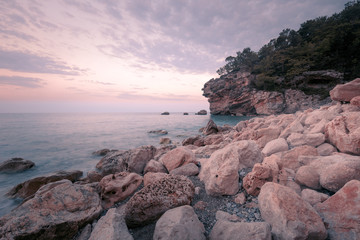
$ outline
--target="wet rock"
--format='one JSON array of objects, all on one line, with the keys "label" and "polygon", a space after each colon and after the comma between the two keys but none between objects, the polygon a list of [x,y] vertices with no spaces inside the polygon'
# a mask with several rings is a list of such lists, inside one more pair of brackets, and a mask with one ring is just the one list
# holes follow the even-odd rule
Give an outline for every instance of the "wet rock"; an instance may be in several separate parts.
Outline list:
[{"label": "wet rock", "polygon": [[168,134],[168,131],[162,129],[160,130],[154,130],[148,131],[148,133],[153,134],[161,135],[165,135]]},{"label": "wet rock", "polygon": [[97,156],[104,156],[110,152],[112,150],[108,149],[102,149],[97,151],[96,151],[92,153],[92,155]]},{"label": "wet rock", "polygon": [[3,172],[9,173],[14,172],[21,172],[28,169],[32,168],[35,164],[35,163],[29,160],[26,160],[22,158],[12,158],[10,159],[5,161],[1,163],[0,164],[0,173]]},{"label": "wet rock", "polygon": [[147,164],[144,169],[144,174],[148,173],[149,172],[160,172],[167,173],[167,171],[165,167],[161,162],[153,160],[150,160]]},{"label": "wet rock", "polygon": [[185,147],[178,147],[163,155],[160,160],[169,172],[176,168],[189,163],[196,163],[196,159],[195,155],[192,151]]},{"label": "wet rock", "polygon": [[202,132],[204,135],[208,135],[218,133],[219,131],[219,130],[217,126],[214,121],[210,119],[206,126]]},{"label": "wet rock", "polygon": [[208,195],[233,195],[237,193],[239,189],[239,170],[246,168],[253,167],[255,163],[258,163],[262,161],[262,156],[258,145],[253,141],[241,141],[232,143],[213,153],[210,158],[201,162],[202,165],[199,177],[205,184],[205,188]]},{"label": "wet rock", "polygon": [[90,186],[73,184],[66,179],[65,182],[47,190],[40,189],[33,198],[28,200],[8,214],[0,219],[0,239],[71,239],[82,227],[91,222],[99,216],[102,210],[99,196]]},{"label": "wet rock", "polygon": [[267,143],[263,149],[262,152],[265,156],[269,156],[275,153],[289,150],[288,144],[284,138],[279,138],[274,140],[273,140]]},{"label": "wet rock", "polygon": [[352,98],[353,98],[360,95],[360,78],[358,78],[354,80],[345,84],[338,84],[335,88],[330,91],[330,95],[331,99],[335,101],[339,101],[350,102]]},{"label": "wet rock", "polygon": [[125,171],[130,172],[134,172],[140,174],[142,173],[146,165],[154,156],[156,152],[156,148],[153,146],[142,146],[137,148],[125,151],[115,151],[108,154],[104,157],[97,163],[96,168],[100,171],[103,176],[116,173]]},{"label": "wet rock", "polygon": [[198,175],[199,171],[199,169],[197,165],[193,163],[189,163],[189,164],[184,165],[175,169],[174,169],[171,171],[170,172],[171,175],[179,175],[190,176],[194,176]]},{"label": "wet rock", "polygon": [[145,225],[157,219],[165,212],[170,209],[184,205],[190,205],[194,195],[194,185],[189,179],[184,176],[175,176],[169,175],[161,179],[146,186],[132,196],[126,205],[125,214],[125,219],[128,227],[132,227]]},{"label": "wet rock", "polygon": [[54,182],[65,179],[67,179],[73,182],[77,181],[83,175],[83,171],[78,171],[74,170],[76,171],[61,171],[43,176],[34,178],[21,183],[14,187],[9,191],[7,195],[11,197],[28,198],[30,197],[37,192],[39,188],[49,183]]},{"label": "wet rock", "polygon": [[170,138],[161,138],[159,142],[161,144],[171,144],[172,142]]},{"label": "wet rock", "polygon": [[337,192],[332,196],[322,203],[317,204],[316,208],[320,215],[324,220],[325,225],[328,231],[329,239],[341,240],[344,239],[359,239],[360,233],[360,189],[360,181],[356,180],[352,180],[346,184]]},{"label": "wet rock", "polygon": [[313,206],[314,206],[319,203],[323,202],[329,198],[329,196],[323,193],[318,192],[310,189],[304,189],[303,191],[302,189],[301,196],[302,198]]},{"label": "wet rock", "polygon": [[204,234],[205,230],[203,224],[199,220],[192,207],[187,205],[169,210],[165,212],[157,222],[156,225],[153,237],[154,240],[167,239],[176,239],[199,240],[206,239]]},{"label": "wet rock", "polygon": [[96,182],[100,182],[103,177],[101,174],[95,171],[89,171],[87,174],[87,176],[85,180],[85,181],[89,183]]},{"label": "wet rock", "polygon": [[101,193],[102,205],[106,209],[112,206],[116,203],[122,201],[135,192],[135,190],[139,187],[143,180],[141,176],[135,173],[121,172],[120,173],[112,174],[103,177],[99,184],[101,189]]},{"label": "wet rock", "polygon": [[267,182],[261,189],[258,200],[259,200],[259,206],[262,218],[271,225],[273,237],[277,239],[326,239],[327,235],[326,230],[322,221],[322,220],[318,214],[313,208],[291,189],[276,183]]},{"label": "wet rock", "polygon": [[269,224],[264,222],[253,222],[249,223],[245,222],[233,222],[222,220],[218,220],[214,226],[211,232],[209,240],[216,240],[220,239],[224,240],[243,239],[266,240],[271,240],[271,229]]}]

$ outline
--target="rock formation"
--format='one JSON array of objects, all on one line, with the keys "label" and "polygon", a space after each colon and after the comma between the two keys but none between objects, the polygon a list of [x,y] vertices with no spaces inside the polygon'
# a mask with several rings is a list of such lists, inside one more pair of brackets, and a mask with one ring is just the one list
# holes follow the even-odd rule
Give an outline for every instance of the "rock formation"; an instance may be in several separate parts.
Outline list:
[{"label": "rock formation", "polygon": [[32,168],[35,164],[34,162],[20,158],[13,158],[0,163],[0,172],[8,172],[6,173],[13,172],[19,172]]}]

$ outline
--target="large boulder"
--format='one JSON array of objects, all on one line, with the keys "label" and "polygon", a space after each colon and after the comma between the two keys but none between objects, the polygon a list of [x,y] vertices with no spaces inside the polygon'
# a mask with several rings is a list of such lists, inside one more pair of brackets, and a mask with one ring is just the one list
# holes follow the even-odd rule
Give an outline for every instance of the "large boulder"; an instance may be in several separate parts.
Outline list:
[{"label": "large boulder", "polygon": [[61,171],[53,173],[43,176],[34,178],[26,181],[17,185],[10,190],[7,195],[11,197],[26,198],[30,197],[41,187],[49,183],[58,181],[63,179],[67,179],[73,182],[78,180],[83,175],[82,171],[73,170],[75,171]]},{"label": "large boulder", "polygon": [[199,220],[196,214],[191,206],[185,205],[166,211],[157,222],[155,228],[153,239],[156,240],[170,240],[174,239],[181,240],[205,240],[205,229],[203,225]]},{"label": "large boulder", "polygon": [[292,239],[326,239],[327,235],[326,230],[321,218],[311,205],[303,200],[299,195],[289,188],[276,183],[268,182],[262,187],[258,198],[261,215],[264,220],[271,225],[273,235],[275,239],[285,239],[283,240]]},{"label": "large boulder", "polygon": [[325,225],[328,231],[329,239],[339,240],[346,239],[359,239],[360,237],[360,181],[356,180],[352,180],[346,184],[337,192],[332,196],[322,203],[317,204],[316,208],[320,215],[324,220]]},{"label": "large boulder", "polygon": [[196,163],[196,158],[194,153],[189,149],[185,147],[178,147],[168,152],[161,157],[160,160],[169,172],[176,168],[189,163]]},{"label": "large boulder", "polygon": [[170,209],[184,205],[190,205],[195,191],[194,185],[189,179],[184,176],[176,176],[168,175],[146,186],[132,196],[127,203],[125,211],[125,219],[128,227],[133,227],[145,225],[157,219],[165,212]]},{"label": "large boulder", "polygon": [[277,138],[279,139],[275,139],[267,143],[263,149],[262,152],[265,156],[269,156],[275,153],[279,152],[286,151],[289,149],[288,144],[284,138]]},{"label": "large boulder", "polygon": [[271,231],[270,224],[263,222],[232,222],[224,220],[218,220],[214,226],[210,234],[210,240],[220,240],[218,239],[225,240],[242,239],[263,240],[270,240],[272,239],[271,235]]},{"label": "large boulder", "polygon": [[135,149],[124,151],[117,151],[111,152],[104,157],[97,163],[96,168],[100,170],[100,171],[103,176],[116,173],[125,171],[130,172],[134,172],[139,174],[143,173],[144,168],[149,161],[154,158],[157,149],[153,146],[142,146]]},{"label": "large boulder", "polygon": [[287,139],[288,142],[290,146],[297,147],[295,146],[307,145],[311,146],[316,147],[324,143],[325,141],[325,137],[323,133],[314,133],[304,134],[296,133],[292,133]]},{"label": "large boulder", "polygon": [[144,169],[144,174],[148,173],[149,172],[160,172],[167,173],[167,171],[163,164],[161,162],[153,160],[150,160],[147,164]]},{"label": "large boulder", "polygon": [[33,198],[28,200],[8,214],[0,219],[0,239],[71,239],[82,227],[91,222],[99,216],[102,210],[101,203],[98,193],[90,186],[86,185],[76,185],[67,180],[63,180],[61,184],[57,185],[52,188],[46,188],[47,185],[40,189]]},{"label": "large boulder", "polygon": [[15,172],[21,172],[28,169],[32,168],[35,164],[35,163],[29,160],[26,160],[22,158],[12,158],[10,159],[5,161],[1,163],[0,164],[0,172],[8,172],[6,173]]},{"label": "large boulder", "polygon": [[330,91],[330,95],[331,99],[335,101],[339,101],[350,102],[352,98],[360,95],[360,78],[358,78],[354,80],[345,84],[340,84]]},{"label": "large boulder", "polygon": [[219,131],[219,130],[217,126],[213,120],[211,119],[210,119],[206,126],[203,130],[204,131],[202,131],[204,135],[208,135],[212,134],[220,132]]},{"label": "large boulder", "polygon": [[318,192],[310,189],[303,189],[301,193],[301,196],[302,198],[313,206],[319,203],[323,202],[329,198],[329,196],[323,193]]},{"label": "large boulder", "polygon": [[292,169],[296,171],[301,165],[299,161],[299,157],[302,156],[317,156],[318,154],[317,149],[311,146],[305,145],[301,146],[299,146],[287,151],[283,152],[279,155],[280,157],[277,163],[278,163],[280,169],[283,168],[288,168]]},{"label": "large boulder", "polygon": [[326,140],[338,148],[341,152],[355,154],[360,156],[360,112],[346,112],[336,118],[327,124],[325,128],[325,132]]},{"label": "large boulder", "polygon": [[143,181],[143,178],[139,175],[135,173],[121,172],[120,173],[112,174],[103,177],[99,184],[100,186],[102,203],[104,208],[108,208],[112,206],[116,203],[125,199],[132,194],[133,194]]},{"label": "large boulder", "polygon": [[199,169],[197,165],[193,163],[189,163],[189,164],[184,165],[171,171],[170,172],[171,175],[176,175],[193,176],[198,175],[199,171]]},{"label": "large boulder", "polygon": [[213,153],[209,159],[202,160],[202,167],[199,176],[201,180],[205,183],[205,188],[208,195],[233,195],[237,193],[239,189],[239,171],[240,169],[253,167],[255,163],[260,163],[263,159],[258,145],[253,141],[248,141],[244,140],[242,141],[234,142]]}]

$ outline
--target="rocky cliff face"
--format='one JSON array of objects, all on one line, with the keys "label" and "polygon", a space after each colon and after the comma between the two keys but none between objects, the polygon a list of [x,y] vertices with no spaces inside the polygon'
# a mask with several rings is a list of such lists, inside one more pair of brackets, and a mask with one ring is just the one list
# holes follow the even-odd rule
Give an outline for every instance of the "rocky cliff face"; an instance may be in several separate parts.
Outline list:
[{"label": "rocky cliff face", "polygon": [[[253,83],[256,78],[256,76],[247,72],[238,72],[228,74],[216,79],[212,79],[205,84],[203,89],[203,95],[208,98],[210,105],[210,113],[214,115],[267,115],[285,113],[293,113],[299,110],[305,110],[309,108],[317,107],[327,102],[329,100],[321,100],[318,95],[307,95],[303,92],[299,90],[287,89],[282,93],[274,91],[268,91],[258,90],[253,87]],[[315,84],[318,89],[327,84],[327,82],[324,83],[324,77],[319,77],[320,81],[316,81],[317,77],[314,77],[315,81],[311,82],[307,80],[307,84]],[[343,77],[329,73],[331,78],[334,78],[337,82]],[[312,75],[327,76],[324,72],[320,72],[317,75],[314,71]],[[306,77],[307,77],[312,74],[307,74]]]}]

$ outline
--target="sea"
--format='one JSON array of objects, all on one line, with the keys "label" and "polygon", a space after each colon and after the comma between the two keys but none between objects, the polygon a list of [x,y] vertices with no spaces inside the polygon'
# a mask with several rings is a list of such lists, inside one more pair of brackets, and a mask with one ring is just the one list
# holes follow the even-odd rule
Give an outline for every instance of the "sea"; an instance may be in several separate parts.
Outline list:
[{"label": "sea", "polygon": [[[12,187],[29,179],[62,170],[82,170],[85,176],[88,171],[94,170],[101,157],[92,155],[93,152],[104,148],[122,150],[132,149],[144,145],[160,146],[159,141],[161,137],[168,137],[174,142],[181,142],[186,138],[200,134],[199,129],[205,126],[211,118],[219,126],[226,124],[234,126],[240,121],[248,119],[247,117],[202,115],[175,113],[168,115],[160,115],[160,113],[23,113],[0,113],[0,162],[16,157],[34,161],[35,167],[19,173],[0,173],[0,216],[7,214],[20,203],[22,199],[10,199],[5,195]],[[159,135],[147,133],[154,130],[168,130],[168,135]]]}]

